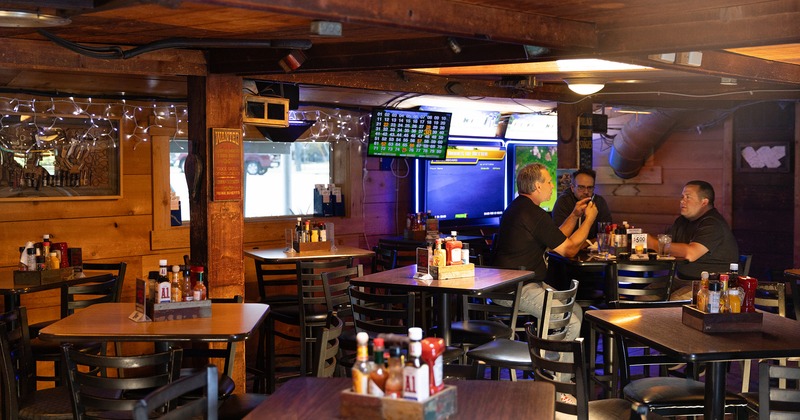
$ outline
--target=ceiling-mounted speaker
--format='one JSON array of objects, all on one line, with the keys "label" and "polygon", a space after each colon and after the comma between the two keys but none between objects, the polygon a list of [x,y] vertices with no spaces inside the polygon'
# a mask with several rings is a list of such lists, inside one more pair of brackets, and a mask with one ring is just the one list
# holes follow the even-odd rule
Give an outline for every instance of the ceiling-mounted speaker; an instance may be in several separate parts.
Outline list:
[{"label": "ceiling-mounted speaker", "polygon": [[289,100],[289,110],[297,110],[299,107],[299,85],[296,84],[275,82],[259,80],[255,80],[256,91],[259,96],[272,96],[285,98]]}]

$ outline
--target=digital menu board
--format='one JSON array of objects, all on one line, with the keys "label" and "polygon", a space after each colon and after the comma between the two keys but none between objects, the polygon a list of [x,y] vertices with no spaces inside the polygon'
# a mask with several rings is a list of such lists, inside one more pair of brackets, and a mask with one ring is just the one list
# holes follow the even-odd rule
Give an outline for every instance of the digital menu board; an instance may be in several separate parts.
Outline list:
[{"label": "digital menu board", "polygon": [[390,109],[376,109],[371,114],[370,131],[368,141],[368,156],[393,157],[405,157],[427,159],[444,159],[446,155],[450,124],[452,114],[445,112],[400,110]]}]

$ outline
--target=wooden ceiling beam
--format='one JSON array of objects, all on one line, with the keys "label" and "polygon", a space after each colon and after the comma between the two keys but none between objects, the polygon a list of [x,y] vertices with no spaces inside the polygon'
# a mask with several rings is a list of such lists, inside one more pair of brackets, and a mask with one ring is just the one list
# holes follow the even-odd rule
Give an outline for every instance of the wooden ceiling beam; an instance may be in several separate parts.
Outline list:
[{"label": "wooden ceiling beam", "polygon": [[628,63],[681,71],[689,73],[694,73],[728,77],[759,82],[768,82],[800,84],[800,65],[791,64],[761,59],[723,51],[700,51],[702,54],[701,65],[697,67],[677,64],[661,63],[642,57],[622,60]]},{"label": "wooden ceiling beam", "polygon": [[559,49],[594,49],[597,43],[594,23],[564,19],[477,4],[444,0],[414,0],[392,1],[351,0],[197,0],[196,3],[211,3],[228,7],[242,8],[342,22],[399,28],[435,34],[524,44]]},{"label": "wooden ceiling beam", "polygon": [[311,73],[271,74],[256,76],[252,78],[272,81],[382,91],[414,93],[436,95],[449,95],[465,97],[483,97],[533,99],[552,101],[564,100],[570,94],[565,85],[548,84],[532,89],[521,89],[514,87],[502,87],[490,80],[451,78],[406,71],[386,71]]},{"label": "wooden ceiling beam", "polygon": [[[332,71],[344,71],[400,69],[462,65],[476,65],[490,63],[515,63],[527,61],[529,57],[524,47],[516,44],[507,44],[467,39],[454,40],[460,47],[459,52],[454,52],[449,45],[446,37],[339,44],[319,44],[304,52],[306,60],[295,72]],[[283,69],[277,63],[288,53],[284,51],[272,49],[218,49],[210,50],[208,54],[209,69],[210,73],[231,73],[243,75],[251,74],[282,73]]]},{"label": "wooden ceiling beam", "polygon": [[727,16],[721,12],[716,19],[693,19],[689,16],[680,15],[664,16],[660,21],[649,24],[641,24],[634,26],[613,26],[599,29],[597,54],[647,54],[710,50],[800,42],[800,9],[781,13],[763,15]]}]

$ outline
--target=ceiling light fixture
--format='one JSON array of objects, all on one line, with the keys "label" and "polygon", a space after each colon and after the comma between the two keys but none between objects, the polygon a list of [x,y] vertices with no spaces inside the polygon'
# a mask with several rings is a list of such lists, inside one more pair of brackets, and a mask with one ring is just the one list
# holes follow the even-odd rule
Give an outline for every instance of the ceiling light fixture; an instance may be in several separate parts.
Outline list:
[{"label": "ceiling light fixture", "polygon": [[0,27],[12,28],[29,27],[49,27],[64,26],[71,23],[70,18],[61,17],[54,15],[43,14],[39,12],[12,10],[0,10]]},{"label": "ceiling light fixture", "polygon": [[586,82],[578,81],[566,81],[568,88],[572,91],[576,93],[584,96],[593,94],[603,89],[605,85],[603,83],[584,81]]},{"label": "ceiling light fixture", "polygon": [[734,86],[738,85],[738,81],[736,78],[726,77],[721,77],[721,79],[720,84],[726,86]]}]

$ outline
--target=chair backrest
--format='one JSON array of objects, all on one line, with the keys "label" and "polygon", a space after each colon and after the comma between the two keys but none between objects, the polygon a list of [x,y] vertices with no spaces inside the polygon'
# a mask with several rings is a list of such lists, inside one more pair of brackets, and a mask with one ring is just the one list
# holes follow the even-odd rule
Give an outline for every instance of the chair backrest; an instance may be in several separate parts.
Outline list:
[{"label": "chair backrest", "polygon": [[[620,336],[615,340],[618,356],[620,380],[619,380],[621,390],[634,379],[633,374],[634,368],[638,367],[642,367],[645,374],[649,376],[650,367],[656,367],[660,368],[666,365],[673,365],[681,362],[681,361],[658,352],[648,346],[622,336]],[[688,376],[697,378],[696,366],[692,365],[691,367],[687,367]]]},{"label": "chair backrest", "polygon": [[16,418],[20,405],[36,391],[35,370],[35,363],[32,358],[26,308],[18,307],[12,311],[0,314],[0,404],[0,413],[3,419]]},{"label": "chair backrest", "polygon": [[[203,370],[192,375],[181,378],[159,388],[150,393],[142,399],[137,401],[133,409],[133,420],[149,420],[153,414],[159,414],[158,419],[173,420],[195,418],[214,420],[218,419],[217,376],[217,366],[210,365]],[[174,400],[179,400],[183,403],[176,408],[162,414]],[[182,398],[188,395],[197,395],[202,391],[201,398],[186,399]],[[210,395],[215,397],[209,399]]]},{"label": "chair backrest", "polygon": [[98,412],[131,412],[138,400],[126,396],[143,394],[171,382],[179,377],[182,349],[175,349],[165,352],[146,355],[130,356],[108,356],[83,353],[66,343],[62,348],[66,364],[69,389],[72,394],[73,412],[76,419],[81,420],[87,418],[89,413]]},{"label": "chair backrest", "polygon": [[569,323],[573,314],[572,312],[576,299],[579,282],[573,278],[570,288],[568,290],[558,291],[548,288],[545,291],[542,314],[538,318],[538,334],[540,338],[545,338],[555,340],[563,340],[566,335]]},{"label": "chair backrest", "polygon": [[613,289],[608,300],[617,306],[638,305],[642,302],[665,302],[669,300],[671,283],[674,273],[675,264],[670,261],[640,263],[632,262],[618,262],[614,267],[613,273],[615,280]]},{"label": "chair backrest", "polygon": [[786,317],[786,300],[785,296],[786,284],[782,282],[763,282],[759,281],[757,285],[756,294],[754,302],[757,308],[774,312],[783,317]]},{"label": "chair backrest", "polygon": [[[773,365],[766,361],[761,361],[759,365],[759,420],[784,420],[800,418],[800,367],[793,367]],[[778,382],[787,381],[786,384],[792,384],[792,388],[774,388],[775,378]]]},{"label": "chair backrest", "polygon": [[[363,266],[359,265],[353,268],[353,258],[345,258],[322,261],[301,261],[297,263],[298,298],[301,303],[301,316],[305,318],[321,306],[325,306],[327,313],[336,312],[349,305],[349,298],[347,292],[350,278],[363,276]],[[330,273],[328,277],[322,275],[326,273]]]},{"label": "chair backrest", "polygon": [[397,267],[397,250],[381,245],[372,247],[375,254],[372,260],[372,273],[393,269]]},{"label": "chair backrest", "polygon": [[752,255],[748,254],[743,254],[739,256],[738,269],[739,275],[744,276],[749,276],[749,273],[752,259]]},{"label": "chair backrest", "polygon": [[355,328],[357,332],[367,332],[372,338],[382,333],[407,334],[408,328],[415,326],[415,294],[411,292],[402,294],[372,293],[364,288],[351,285],[348,290]]},{"label": "chair backrest", "polygon": [[[500,338],[515,339],[517,328],[517,322],[520,315],[519,304],[520,297],[522,292],[523,282],[518,282],[514,288],[510,291],[508,289],[486,292],[479,295],[466,295],[462,296],[462,320],[492,320],[504,323],[509,326],[509,336]],[[498,301],[505,301],[511,304],[497,304]]]},{"label": "chair backrest", "polygon": [[297,268],[295,263],[288,264],[284,263],[280,264],[255,260],[256,275],[260,300],[261,303],[271,304],[288,303],[297,303]]},{"label": "chair backrest", "polygon": [[378,245],[378,247],[385,249],[396,250],[395,267],[393,268],[411,265],[416,263],[416,251],[417,245],[412,243],[393,241],[392,240],[380,239]]},{"label": "chair backrest", "polygon": [[64,318],[74,313],[75,310],[85,308],[95,304],[101,303],[116,302],[118,294],[118,286],[119,278],[115,276],[100,282],[61,287],[61,318]]},{"label": "chair backrest", "polygon": [[117,288],[114,302],[118,302],[121,300],[127,264],[128,263],[122,262],[116,263],[83,263],[81,267],[85,270],[102,270],[115,271],[118,279],[117,282]]},{"label": "chair backrest", "polygon": [[526,323],[526,334],[533,367],[534,379],[554,384],[557,393],[571,394],[575,397],[577,405],[575,405],[556,399],[555,407],[557,412],[575,416],[579,419],[588,419],[588,403],[587,372],[583,352],[583,339],[579,338],[573,341],[543,339],[537,335],[536,328],[533,323]]},{"label": "chair backrest", "polygon": [[343,320],[330,313],[328,321],[329,326],[322,329],[320,338],[316,344],[317,348],[314,352],[315,359],[313,375],[317,377],[332,377],[337,367],[337,355],[339,351],[339,336],[341,335],[344,324]]}]

